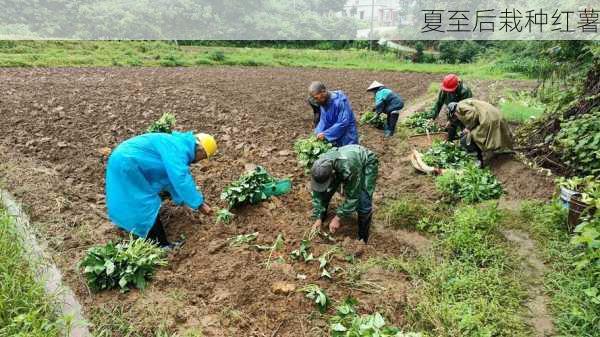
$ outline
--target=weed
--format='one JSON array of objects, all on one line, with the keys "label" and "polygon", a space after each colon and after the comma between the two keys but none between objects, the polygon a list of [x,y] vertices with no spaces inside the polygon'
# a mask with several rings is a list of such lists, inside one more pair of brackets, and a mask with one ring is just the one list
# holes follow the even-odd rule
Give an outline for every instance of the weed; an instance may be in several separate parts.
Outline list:
[{"label": "weed", "polygon": [[160,65],[166,67],[179,67],[185,65],[185,62],[181,59],[179,55],[172,53],[173,54],[169,54],[160,60]]},{"label": "weed", "polygon": [[2,208],[0,211],[0,336],[56,337],[64,335],[61,330],[62,320],[57,313],[54,296],[46,293],[43,283],[37,280],[34,269],[39,261],[30,260],[31,256],[24,248],[24,242],[14,225],[13,219],[8,216]]},{"label": "weed", "polygon": [[530,330],[525,321],[525,315],[522,303],[526,297],[525,284],[518,272],[517,262],[507,253],[508,249],[497,227],[502,215],[492,203],[479,206],[466,206],[457,209],[452,217],[445,222],[439,234],[440,242],[433,247],[433,254],[420,257],[414,262],[402,265],[415,281],[417,293],[411,296],[412,307],[407,312],[407,318],[411,326],[432,332],[432,335],[444,337],[457,336],[530,336]]},{"label": "weed", "polygon": [[209,56],[209,59],[216,62],[221,62],[225,61],[226,57],[224,52],[220,50],[215,50],[217,51],[213,51]]},{"label": "weed", "polygon": [[390,201],[384,206],[381,213],[387,226],[390,226],[396,228],[416,228],[416,226],[423,217],[427,216],[429,212],[422,202],[413,198],[401,198],[401,199]]}]

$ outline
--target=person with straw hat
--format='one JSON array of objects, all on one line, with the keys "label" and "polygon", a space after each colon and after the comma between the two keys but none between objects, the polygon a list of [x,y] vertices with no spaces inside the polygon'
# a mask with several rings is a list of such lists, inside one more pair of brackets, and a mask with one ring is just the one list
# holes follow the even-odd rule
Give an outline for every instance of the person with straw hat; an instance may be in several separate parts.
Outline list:
[{"label": "person with straw hat", "polygon": [[377,119],[381,113],[385,113],[387,116],[387,123],[384,129],[384,137],[391,137],[395,132],[401,109],[404,107],[404,102],[401,96],[388,88],[378,81],[375,81],[368,87],[367,92],[371,92],[374,94],[375,104],[373,111],[377,113]]},{"label": "person with straw hat", "polygon": [[159,215],[162,202],[161,193],[166,192],[177,206],[184,204],[190,208],[208,215],[212,212],[202,193],[197,187],[190,170],[190,165],[199,161],[210,158],[217,153],[217,143],[211,135],[202,133],[194,134],[190,132],[174,132],[170,134],[164,133],[148,133],[131,138],[118,145],[109,157],[106,172],[106,204],[109,218],[116,226],[137,236],[155,241],[159,246],[166,248],[176,247],[169,242]]}]

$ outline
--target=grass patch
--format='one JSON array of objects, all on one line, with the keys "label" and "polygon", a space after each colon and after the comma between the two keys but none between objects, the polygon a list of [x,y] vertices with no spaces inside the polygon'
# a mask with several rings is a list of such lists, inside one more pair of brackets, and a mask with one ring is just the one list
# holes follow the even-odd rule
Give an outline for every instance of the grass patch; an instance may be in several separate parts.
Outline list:
[{"label": "grass patch", "polygon": [[[335,50],[224,47],[196,46],[181,46],[165,41],[19,41],[14,43],[7,44],[0,48],[0,67],[62,67],[73,66],[77,67],[94,66],[162,66],[168,67],[210,65],[293,67],[378,70],[429,73],[457,73],[466,78],[499,79],[506,78],[505,73],[488,61],[468,64],[413,63],[399,58],[394,52],[384,53],[357,49]],[[431,92],[435,91],[432,85]]]},{"label": "grass patch", "polygon": [[416,291],[410,298],[410,304],[406,314],[408,323],[413,330],[430,332],[432,336],[448,337],[461,336],[530,336],[531,332],[525,320],[525,309],[522,304],[526,296],[525,285],[518,272],[516,258],[508,253],[509,249],[497,228],[502,215],[492,203],[478,206],[466,206],[457,209],[451,219],[444,222],[439,231],[439,240],[434,247],[431,255],[421,257],[405,266],[414,283]]},{"label": "grass patch", "polygon": [[551,298],[551,310],[555,319],[554,323],[557,330],[557,336],[575,336],[588,337],[597,336],[600,329],[600,303],[588,289],[597,288],[600,283],[600,274],[598,265],[588,265],[582,268],[577,268],[575,264],[582,250],[570,242],[571,235],[566,231],[566,212],[556,203],[529,202],[522,205],[520,213],[515,214],[515,221],[516,225],[532,234],[537,241],[544,260],[549,262],[549,269],[544,278],[545,289]]},{"label": "grass patch", "polygon": [[517,93],[508,93],[506,98],[501,99],[499,105],[501,111],[505,119],[510,122],[522,123],[530,119],[538,118],[544,113],[546,106],[534,97],[525,92],[519,92]]},{"label": "grass patch", "polygon": [[23,242],[15,227],[12,219],[0,207],[0,336],[14,336],[45,337],[62,336],[62,329],[66,321],[57,314],[55,304],[52,297],[46,294],[43,284],[37,281],[35,277],[34,268],[37,262],[30,262],[27,253],[23,247]]}]

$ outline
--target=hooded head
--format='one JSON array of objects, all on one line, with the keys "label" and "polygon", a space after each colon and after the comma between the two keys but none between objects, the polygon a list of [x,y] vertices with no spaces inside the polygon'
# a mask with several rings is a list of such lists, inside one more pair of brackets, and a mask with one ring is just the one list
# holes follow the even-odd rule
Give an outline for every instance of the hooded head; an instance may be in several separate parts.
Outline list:
[{"label": "hooded head", "polygon": [[324,192],[328,190],[334,178],[335,171],[333,165],[333,160],[326,158],[322,158],[315,161],[311,170],[311,187],[313,191],[318,192]]}]

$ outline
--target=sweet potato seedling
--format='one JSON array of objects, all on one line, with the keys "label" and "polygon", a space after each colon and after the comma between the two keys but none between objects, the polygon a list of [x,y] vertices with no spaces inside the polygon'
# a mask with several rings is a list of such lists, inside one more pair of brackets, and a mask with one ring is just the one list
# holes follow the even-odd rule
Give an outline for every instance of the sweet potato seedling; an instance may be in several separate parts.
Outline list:
[{"label": "sweet potato seedling", "polygon": [[367,111],[363,113],[362,112],[359,122],[360,125],[369,125],[379,129],[383,129],[385,126],[387,122],[387,117],[385,114],[381,114],[377,115],[377,113],[372,111]]},{"label": "sweet potato seedling", "polygon": [[322,314],[326,312],[329,305],[330,301],[326,293],[319,286],[314,284],[310,284],[299,290],[305,293],[305,296],[313,301],[315,305],[319,310]]},{"label": "sweet potato seedling", "polygon": [[216,212],[216,222],[217,224],[222,223],[227,224],[231,222],[235,215],[232,213],[227,209],[220,209],[220,210]]},{"label": "sweet potato seedling", "polygon": [[233,247],[235,247],[240,246],[245,244],[249,244],[257,239],[259,232],[254,232],[256,233],[238,235],[229,239],[229,245]]}]

